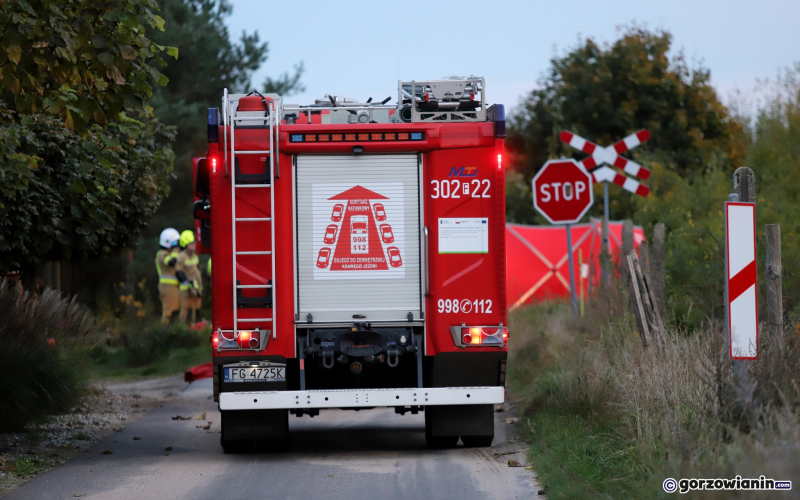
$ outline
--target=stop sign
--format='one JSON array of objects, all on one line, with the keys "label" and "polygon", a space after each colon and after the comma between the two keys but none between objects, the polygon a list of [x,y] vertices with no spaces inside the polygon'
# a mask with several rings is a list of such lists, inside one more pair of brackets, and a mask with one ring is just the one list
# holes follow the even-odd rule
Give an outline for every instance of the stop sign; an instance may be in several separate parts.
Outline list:
[{"label": "stop sign", "polygon": [[577,223],[591,206],[593,202],[592,179],[591,175],[573,159],[549,160],[532,179],[533,201],[534,207],[549,221],[554,224],[570,224]]}]

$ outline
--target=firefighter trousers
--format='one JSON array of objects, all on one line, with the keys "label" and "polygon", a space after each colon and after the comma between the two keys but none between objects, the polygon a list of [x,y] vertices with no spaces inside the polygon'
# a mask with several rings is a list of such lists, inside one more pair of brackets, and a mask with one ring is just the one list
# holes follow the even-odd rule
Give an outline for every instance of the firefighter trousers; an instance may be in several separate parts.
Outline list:
[{"label": "firefighter trousers", "polygon": [[179,286],[176,284],[159,283],[159,294],[162,305],[162,313],[161,322],[164,324],[169,324],[171,316],[180,309],[180,297]]},{"label": "firefighter trousers", "polygon": [[[199,312],[202,306],[202,297],[198,296],[192,296],[191,290],[180,290],[180,320],[187,320],[190,322],[195,322],[199,320]],[[192,311],[191,317],[189,317],[189,311]]]}]

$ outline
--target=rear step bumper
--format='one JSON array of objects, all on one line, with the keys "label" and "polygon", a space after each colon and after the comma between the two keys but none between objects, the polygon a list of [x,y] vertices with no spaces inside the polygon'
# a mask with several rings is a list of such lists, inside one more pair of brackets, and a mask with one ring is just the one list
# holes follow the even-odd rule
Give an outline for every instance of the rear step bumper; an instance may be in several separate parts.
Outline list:
[{"label": "rear step bumper", "polygon": [[424,406],[445,405],[500,404],[504,402],[504,387],[499,386],[483,387],[420,388],[378,389],[316,390],[299,391],[221,392],[219,399],[219,410],[326,408],[387,407],[406,406]]}]

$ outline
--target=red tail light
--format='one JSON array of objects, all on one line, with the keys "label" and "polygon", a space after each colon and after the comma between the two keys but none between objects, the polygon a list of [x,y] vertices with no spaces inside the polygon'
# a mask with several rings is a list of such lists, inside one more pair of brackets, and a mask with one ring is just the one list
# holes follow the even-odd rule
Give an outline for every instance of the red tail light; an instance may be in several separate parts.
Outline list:
[{"label": "red tail light", "polygon": [[471,345],[497,346],[501,347],[507,342],[508,334],[508,330],[506,326],[488,327],[471,327],[463,326],[456,330],[457,327],[453,327],[454,338],[457,332],[460,333],[460,345],[464,346]]},{"label": "red tail light", "polygon": [[257,330],[253,331],[239,331],[238,342],[241,347],[247,349],[257,349],[260,345],[260,332]]}]

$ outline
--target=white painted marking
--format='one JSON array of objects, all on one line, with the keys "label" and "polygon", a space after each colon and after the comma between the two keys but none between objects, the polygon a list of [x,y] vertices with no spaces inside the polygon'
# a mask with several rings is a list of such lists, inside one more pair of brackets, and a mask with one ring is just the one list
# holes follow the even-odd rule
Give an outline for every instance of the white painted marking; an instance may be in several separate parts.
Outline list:
[{"label": "white painted marking", "polygon": [[597,169],[592,172],[597,182],[603,182],[607,181],[612,182],[616,174],[610,167],[604,166]]},{"label": "white painted marking", "polygon": [[639,171],[640,167],[639,165],[632,161],[628,160],[623,170],[627,173],[633,175],[637,175],[638,171]]},{"label": "white painted marking", "polygon": [[754,228],[754,221],[753,206],[739,205],[728,205],[728,243],[730,278],[735,276],[755,259]]},{"label": "white painted marking", "polygon": [[582,150],[587,141],[584,139],[576,135],[574,135],[570,141],[569,144],[570,146],[575,148],[579,150]]},{"label": "white painted marking", "polygon": [[612,166],[617,156],[616,152],[613,148],[613,145],[605,148],[597,147],[593,155],[598,164],[606,163]]},{"label": "white painted marking", "polygon": [[640,142],[636,134],[632,134],[632,135],[625,137],[623,140],[628,149],[632,149],[640,144]]},{"label": "white painted marking", "polygon": [[639,186],[639,183],[627,177],[623,185],[623,188],[631,192],[636,193],[637,190]]},{"label": "white painted marking", "polygon": [[754,284],[733,301],[730,306],[731,349],[734,357],[755,357],[757,354],[757,322],[756,299],[756,288]]}]

